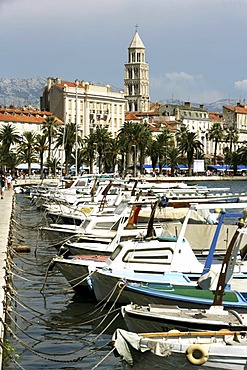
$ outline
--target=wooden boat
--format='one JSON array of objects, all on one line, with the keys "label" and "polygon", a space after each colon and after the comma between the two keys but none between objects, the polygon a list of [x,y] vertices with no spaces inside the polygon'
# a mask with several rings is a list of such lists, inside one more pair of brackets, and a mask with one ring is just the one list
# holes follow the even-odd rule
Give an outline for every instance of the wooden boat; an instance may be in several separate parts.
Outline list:
[{"label": "wooden boat", "polygon": [[230,331],[226,330],[216,331],[192,332],[185,332],[173,331],[166,333],[148,333],[138,334],[121,329],[117,329],[113,335],[112,339],[112,343],[117,355],[121,357],[122,366],[124,370],[140,370],[161,369],[172,370],[177,369],[190,370],[196,368],[206,370],[210,370],[214,369],[221,370],[245,370],[247,367],[247,343],[246,332]]},{"label": "wooden boat", "polygon": [[128,330],[139,333],[144,332],[166,332],[170,330],[175,329],[182,331],[188,331],[217,330],[226,329],[236,331],[247,330],[246,316],[245,314],[241,315],[236,311],[223,309],[223,306],[212,306],[208,309],[183,308],[176,306],[157,305],[151,304],[146,306],[142,306],[132,303],[121,307],[121,312]]}]

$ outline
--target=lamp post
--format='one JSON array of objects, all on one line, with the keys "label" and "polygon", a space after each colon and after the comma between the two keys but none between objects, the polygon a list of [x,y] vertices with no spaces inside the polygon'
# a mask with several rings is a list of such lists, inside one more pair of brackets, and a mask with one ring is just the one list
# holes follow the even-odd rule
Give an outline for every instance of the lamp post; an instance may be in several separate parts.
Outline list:
[{"label": "lamp post", "polygon": [[78,105],[78,89],[79,81],[77,80],[75,80],[75,108],[76,126],[76,134],[75,151],[75,174],[77,177],[78,173],[78,169],[77,171],[78,165]]},{"label": "lamp post", "polygon": [[134,150],[134,161],[133,172],[133,176],[136,177],[136,153],[137,155],[136,150],[136,145],[132,145],[132,146]]}]

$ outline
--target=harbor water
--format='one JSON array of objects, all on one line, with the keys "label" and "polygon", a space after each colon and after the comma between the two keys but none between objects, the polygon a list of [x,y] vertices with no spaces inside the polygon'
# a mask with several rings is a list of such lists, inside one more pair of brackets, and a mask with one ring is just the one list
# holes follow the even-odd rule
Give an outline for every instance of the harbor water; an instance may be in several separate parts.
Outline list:
[{"label": "harbor water", "polygon": [[[36,208],[24,194],[16,194],[13,224],[12,229],[12,238],[13,244],[31,246],[30,253],[17,253],[13,251],[8,259],[9,269],[7,321],[6,326],[6,337],[12,350],[12,356],[4,366],[4,369],[23,369],[27,370],[54,369],[96,369],[115,370],[122,369],[120,359],[114,356],[110,343],[112,334],[117,327],[125,327],[118,307],[104,307],[86,296],[75,294],[66,280],[57,269],[49,269],[52,257],[56,255],[56,249],[41,239],[39,227],[47,223],[44,213]],[[210,181],[196,184],[211,187],[229,187],[231,192],[236,193],[247,192],[247,181],[222,181],[218,182]]]}]

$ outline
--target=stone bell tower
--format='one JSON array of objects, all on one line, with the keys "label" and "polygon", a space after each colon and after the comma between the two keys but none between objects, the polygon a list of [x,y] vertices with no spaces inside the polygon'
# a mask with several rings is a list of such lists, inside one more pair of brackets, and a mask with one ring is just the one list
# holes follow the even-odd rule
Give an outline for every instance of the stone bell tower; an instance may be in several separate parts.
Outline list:
[{"label": "stone bell tower", "polygon": [[137,31],[137,25],[135,34],[132,40],[128,49],[128,63],[125,64],[124,91],[125,98],[127,99],[127,104],[126,111],[131,112],[148,112],[150,103],[149,94],[149,68],[148,63],[145,62],[145,47]]}]

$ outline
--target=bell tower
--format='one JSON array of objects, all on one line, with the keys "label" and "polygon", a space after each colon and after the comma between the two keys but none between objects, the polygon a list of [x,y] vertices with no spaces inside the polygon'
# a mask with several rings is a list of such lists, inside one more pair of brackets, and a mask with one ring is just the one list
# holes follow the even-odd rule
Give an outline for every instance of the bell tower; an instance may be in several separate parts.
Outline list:
[{"label": "bell tower", "polygon": [[131,112],[148,112],[149,110],[150,99],[149,98],[149,68],[148,63],[145,62],[145,47],[138,33],[136,25],[135,35],[132,40],[128,49],[128,63],[125,64],[124,91],[125,98],[127,99],[127,104],[126,111]]}]

